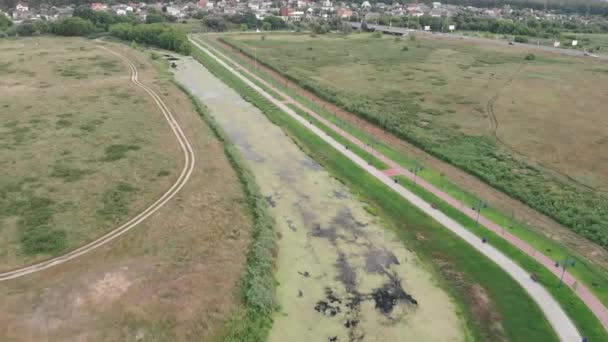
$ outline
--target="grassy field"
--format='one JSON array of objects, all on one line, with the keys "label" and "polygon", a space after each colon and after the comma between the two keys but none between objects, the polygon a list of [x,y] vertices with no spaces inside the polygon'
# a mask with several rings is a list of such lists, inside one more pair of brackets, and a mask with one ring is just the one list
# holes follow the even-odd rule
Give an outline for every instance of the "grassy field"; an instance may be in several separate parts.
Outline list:
[{"label": "grassy field", "polygon": [[79,246],[108,231],[154,201],[176,179],[183,157],[169,127],[151,98],[130,83],[130,72],[126,65],[109,52],[95,47],[93,41],[55,38],[32,38],[32,39],[0,41],[0,109],[0,161],[3,171],[0,177],[0,221],[3,227],[0,231],[0,269],[5,270],[56,255]]},{"label": "grassy field", "polygon": [[553,55],[536,54],[534,60],[524,59],[530,51],[500,46],[478,46],[462,41],[418,37],[414,40],[399,40],[362,35],[312,37],[308,35],[279,35],[261,37],[253,35],[231,36],[230,41],[258,58],[317,94],[381,126],[400,137],[465,170],[604,246],[608,243],[607,234],[600,228],[607,223],[606,177],[601,176],[608,171],[608,160],[600,151],[606,140],[605,133],[606,118],[601,114],[604,98],[600,95],[607,76],[608,67],[600,62]]},{"label": "grassy field", "polygon": [[425,260],[430,262],[448,291],[453,294],[467,316],[475,340],[516,340],[526,335],[535,340],[554,340],[555,336],[537,307],[519,286],[493,263],[482,257],[463,242],[445,230],[362,170],[295,121],[289,118],[267,100],[245,85],[216,63],[196,50],[195,55],[206,67],[241,94],[245,99],[258,107],[274,122],[279,125],[308,153],[339,179],[344,182],[365,201],[369,204],[369,212],[382,218],[400,237],[408,247],[412,248]]},{"label": "grassy field", "polygon": [[[179,90],[166,70],[168,66],[162,60],[150,61],[150,51],[140,52],[119,44],[111,44],[112,48],[134,61],[138,68],[140,80],[158,93],[176,117],[192,144],[197,162],[192,176],[184,188],[157,213],[117,240],[70,262],[32,275],[0,284],[0,341],[76,340],[99,341],[165,341],[220,340],[224,334],[232,332],[234,328],[223,328],[227,321],[244,322],[242,312],[269,310],[266,300],[272,300],[272,285],[271,260],[272,236],[271,225],[264,216],[264,201],[255,191],[255,185],[234,152],[206,116],[203,108],[196,108],[186,94]],[[132,181],[111,188],[107,196],[99,196],[98,209],[104,208],[104,203],[125,201],[120,193],[141,195],[140,187]],[[38,43],[54,52],[70,46],[90,48],[93,42],[87,40],[43,38]],[[129,82],[129,74],[125,72],[121,79],[116,75],[116,87]],[[160,129],[140,122],[141,132],[154,137],[149,129]],[[175,170],[167,168],[162,174],[155,184],[173,175]],[[144,161],[132,158],[133,151],[128,151],[124,157],[141,165]],[[151,107],[148,120],[161,113]],[[120,181],[121,169],[116,168],[112,176]],[[130,114],[135,122],[140,114],[134,109]],[[13,44],[20,42],[34,46],[31,40],[16,40]],[[126,159],[118,159],[98,163],[116,163]],[[263,320],[267,316],[258,315],[251,319]],[[168,159],[179,163],[172,154]],[[130,192],[130,187],[137,187],[138,191]],[[86,204],[86,197],[77,199]],[[142,102],[147,95],[141,94]]]}]

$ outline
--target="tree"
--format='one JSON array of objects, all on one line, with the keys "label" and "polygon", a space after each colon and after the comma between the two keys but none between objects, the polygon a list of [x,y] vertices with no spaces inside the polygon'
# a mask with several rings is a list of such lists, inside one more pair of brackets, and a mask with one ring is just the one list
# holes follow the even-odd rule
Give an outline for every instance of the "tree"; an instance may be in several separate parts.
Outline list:
[{"label": "tree", "polygon": [[36,31],[34,25],[30,22],[24,22],[16,27],[16,31],[17,35],[22,36],[29,36],[33,35]]},{"label": "tree", "polygon": [[352,33],[352,27],[348,24],[344,23],[340,28],[341,33],[345,35],[350,35],[348,34]]},{"label": "tree", "polygon": [[268,22],[263,22],[262,27],[262,28],[264,31],[268,31],[272,29],[272,24]]},{"label": "tree", "polygon": [[50,32],[57,35],[66,36],[84,36],[95,32],[95,27],[91,21],[83,19],[79,17],[71,17],[52,23],[50,28]]},{"label": "tree", "polygon": [[13,25],[13,23],[5,14],[1,13],[0,14],[0,31],[2,31],[9,27]]},{"label": "tree", "polygon": [[150,24],[155,23],[160,23],[165,21],[165,16],[161,13],[156,11],[152,11],[148,13],[146,17],[146,23]]}]

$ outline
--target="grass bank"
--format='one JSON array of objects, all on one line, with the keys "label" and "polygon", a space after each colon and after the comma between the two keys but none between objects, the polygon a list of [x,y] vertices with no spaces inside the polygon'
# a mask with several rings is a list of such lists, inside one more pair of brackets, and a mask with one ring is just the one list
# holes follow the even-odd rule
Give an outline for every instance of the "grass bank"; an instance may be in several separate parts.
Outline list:
[{"label": "grass bank", "polygon": [[[217,63],[197,49],[192,54],[212,72],[262,111],[276,124],[282,127],[301,147],[335,176],[346,184],[365,201],[369,204],[371,210],[384,219],[406,245],[415,250],[441,275],[442,285],[456,300],[467,317],[466,321],[476,340],[494,340],[501,338],[516,340],[525,337],[537,341],[552,341],[558,339],[538,307],[518,284],[497,266],[443,227],[386,187],[379,181],[368,174],[311,132],[300,125]],[[477,286],[483,288],[491,302],[490,307],[480,308],[478,298],[474,296],[473,291]]]}]

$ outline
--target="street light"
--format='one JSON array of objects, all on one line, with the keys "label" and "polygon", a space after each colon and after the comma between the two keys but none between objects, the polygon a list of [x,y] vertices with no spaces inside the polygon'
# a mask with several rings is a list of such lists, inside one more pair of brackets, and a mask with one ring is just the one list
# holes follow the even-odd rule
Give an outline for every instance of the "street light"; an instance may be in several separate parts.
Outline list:
[{"label": "street light", "polygon": [[[562,272],[558,286],[559,287],[561,286],[563,282],[563,278],[567,268],[570,266],[573,267],[576,265],[576,261],[575,259],[568,256],[566,256],[566,257],[561,263],[562,268]],[[561,262],[557,262],[558,267],[560,263]]]},{"label": "street light", "polygon": [[481,200],[477,201],[479,202],[472,208],[477,212],[476,223],[478,226],[479,224],[480,213],[483,208],[487,208],[488,206],[486,203]]},{"label": "street light", "polygon": [[423,165],[417,164],[410,170],[414,175],[413,184],[416,184],[417,176],[418,172],[424,169]]}]

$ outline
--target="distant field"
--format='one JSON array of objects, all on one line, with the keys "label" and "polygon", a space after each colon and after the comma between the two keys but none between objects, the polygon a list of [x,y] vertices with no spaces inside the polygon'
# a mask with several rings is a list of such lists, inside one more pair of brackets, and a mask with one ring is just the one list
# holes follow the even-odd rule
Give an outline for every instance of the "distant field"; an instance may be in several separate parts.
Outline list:
[{"label": "distant field", "polygon": [[0,41],[0,169],[0,270],[7,270],[73,249],[103,234],[150,204],[172,184],[182,163],[181,151],[164,118],[148,94],[130,84],[130,70],[121,60],[109,52],[95,47],[94,42],[80,39],[29,39]]},{"label": "distant field", "polygon": [[258,35],[231,35],[228,40],[308,88],[346,109],[382,126],[395,134],[464,169],[606,247],[608,243],[608,233],[604,230],[608,222],[608,156],[608,117],[604,114],[608,103],[608,64],[586,59],[536,53],[533,60],[524,58],[530,52],[518,47],[506,46],[474,45],[470,42],[426,37],[402,40],[387,37],[375,38],[367,34],[356,34],[348,37],[271,34],[262,38]]}]

